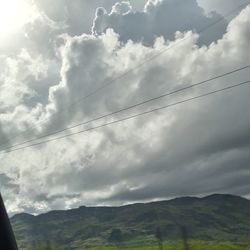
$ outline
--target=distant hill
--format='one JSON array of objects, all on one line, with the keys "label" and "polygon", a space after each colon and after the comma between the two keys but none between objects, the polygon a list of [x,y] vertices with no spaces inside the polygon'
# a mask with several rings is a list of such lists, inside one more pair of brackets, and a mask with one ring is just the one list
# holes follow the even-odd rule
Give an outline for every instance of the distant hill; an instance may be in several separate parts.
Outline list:
[{"label": "distant hill", "polygon": [[113,244],[123,244],[127,245],[136,244],[152,243],[156,241],[155,233],[158,228],[164,240],[173,240],[181,238],[180,228],[184,226],[187,230],[189,239],[228,241],[243,241],[250,238],[250,200],[231,195],[222,195],[216,194],[202,198],[186,197],[165,201],[142,204],[135,204],[119,207],[87,207],[83,206],[76,209],[64,211],[54,211],[36,216],[25,214],[14,215],[11,220],[19,245],[20,249],[24,249],[35,244],[49,241],[65,247],[67,249],[78,249],[82,247],[101,246]]}]

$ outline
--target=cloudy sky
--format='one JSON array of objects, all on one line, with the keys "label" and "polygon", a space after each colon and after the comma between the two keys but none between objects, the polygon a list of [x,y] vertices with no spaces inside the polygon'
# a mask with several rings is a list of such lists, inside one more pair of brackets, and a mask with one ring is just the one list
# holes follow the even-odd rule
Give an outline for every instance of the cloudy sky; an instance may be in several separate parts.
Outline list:
[{"label": "cloudy sky", "polygon": [[[200,196],[215,193],[230,193],[250,198],[250,88],[249,84],[132,119],[51,142],[28,147],[41,141],[81,131],[156,108],[167,105],[246,81],[250,80],[249,68],[210,82],[114,115],[68,130],[64,129],[146,100],[231,71],[250,64],[250,1],[228,0],[137,0],[126,1],[110,0],[0,0],[0,149],[0,188],[10,214],[25,212],[37,214],[54,209],[66,209],[83,205],[117,205],[163,199],[189,195]],[[65,130],[53,136],[24,144],[23,143],[61,130]]]}]

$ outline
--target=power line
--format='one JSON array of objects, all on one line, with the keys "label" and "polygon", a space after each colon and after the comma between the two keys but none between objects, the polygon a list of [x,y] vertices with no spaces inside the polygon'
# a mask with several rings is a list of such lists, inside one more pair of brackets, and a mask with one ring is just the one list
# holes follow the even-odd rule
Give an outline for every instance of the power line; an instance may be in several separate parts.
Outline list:
[{"label": "power line", "polygon": [[[174,44],[171,46],[164,49],[157,54],[145,60],[144,61],[133,68],[128,70],[122,74],[114,78],[109,81],[104,81],[102,86],[96,89],[85,96],[77,100],[69,105],[68,109],[69,109],[76,104],[83,101],[99,92],[103,89],[123,78],[129,74],[142,67],[149,62],[154,60],[169,50],[177,46],[192,36],[193,35],[190,35],[178,41]],[[212,23],[199,30],[198,30],[197,34],[201,34],[212,27],[224,20],[229,16],[231,15],[238,10],[242,9],[249,1],[250,0],[248,0],[244,2],[244,3],[233,9],[225,15],[222,15],[219,19]],[[8,140],[12,140],[23,134],[27,133],[28,131],[27,130],[10,138]],[[38,124],[43,123],[48,120],[46,117],[45,119],[37,123],[29,129],[34,129]],[[3,146],[7,144],[9,142],[4,142],[4,143],[0,145]],[[56,114],[60,114],[60,111],[59,113]]]},{"label": "power line", "polygon": [[58,134],[71,129],[84,125],[88,124],[92,122],[97,121],[116,114],[129,110],[136,107],[141,106],[143,105],[163,98],[183,91],[212,81],[232,74],[246,69],[250,68],[250,64],[246,66],[242,67],[223,74],[215,76],[206,80],[178,89],[171,92],[168,92],[159,96],[152,98],[136,104],[131,105],[121,109],[106,114],[86,121],[61,129],[54,132],[50,133],[19,143],[10,146],[3,149],[0,149],[0,151],[9,149],[29,143],[38,140],[54,135]]},{"label": "power line", "polygon": [[5,154],[6,154],[28,148],[37,146],[43,144],[59,140],[76,135],[88,132],[114,124],[129,120],[148,114],[171,107],[198,99],[221,92],[245,85],[250,83],[250,81],[246,81],[240,83],[223,88],[203,94],[190,98],[160,107],[156,108],[146,111],[120,119],[93,127],[87,129],[72,133],[62,136],[50,139],[40,142],[21,147],[3,152],[0,153],[0,155]]}]

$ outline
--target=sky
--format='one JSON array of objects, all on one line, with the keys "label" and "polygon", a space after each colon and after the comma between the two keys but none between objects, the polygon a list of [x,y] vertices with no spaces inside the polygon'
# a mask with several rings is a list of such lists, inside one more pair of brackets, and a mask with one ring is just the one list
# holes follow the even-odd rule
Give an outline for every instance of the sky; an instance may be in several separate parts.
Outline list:
[{"label": "sky", "polygon": [[[84,205],[90,206],[117,205],[166,199],[183,196],[201,196],[217,193],[229,193],[250,198],[250,115],[249,104],[250,84],[245,85],[124,121],[95,129],[90,129],[121,119],[223,88],[250,80],[250,67],[226,76],[131,109],[84,124],[82,123],[144,101],[249,65],[250,61],[250,1],[228,0],[134,0],[128,1],[102,0],[0,0],[0,149],[0,189],[10,215],[23,212],[37,214],[56,209],[68,209]],[[40,144],[44,140],[65,136],[67,137]],[[58,131],[63,131],[50,137],[33,140]],[[77,133],[83,130],[90,130],[83,133]],[[76,135],[67,136],[70,132]]]}]

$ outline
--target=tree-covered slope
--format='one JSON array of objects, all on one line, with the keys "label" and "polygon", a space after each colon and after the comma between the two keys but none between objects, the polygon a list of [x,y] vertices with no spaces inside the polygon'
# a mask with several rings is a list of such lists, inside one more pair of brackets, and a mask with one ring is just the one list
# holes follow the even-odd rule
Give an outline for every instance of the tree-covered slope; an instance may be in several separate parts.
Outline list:
[{"label": "tree-covered slope", "polygon": [[157,228],[160,230],[163,240],[174,240],[182,238],[181,228],[185,227],[187,231],[189,239],[229,241],[236,241],[241,242],[250,237],[250,201],[240,197],[229,195],[212,195],[204,198],[199,198],[187,197],[170,200],[144,204],[136,204],[119,207],[83,207],[66,211],[54,211],[37,216],[24,214],[15,215],[11,220],[19,245],[20,249],[25,249],[33,244],[42,243],[49,241],[65,247],[68,249],[80,249],[81,247],[102,246],[113,244],[123,244],[127,245],[152,243],[156,241],[155,233]]}]

